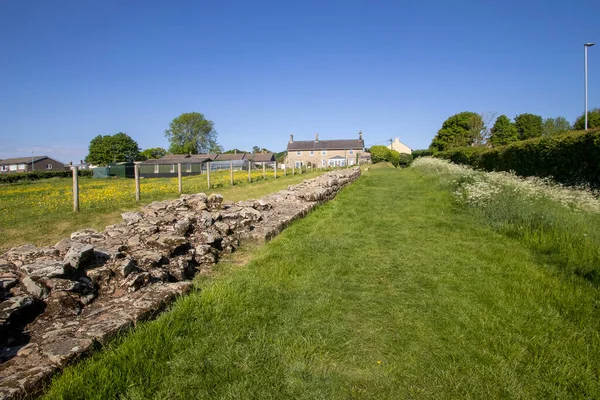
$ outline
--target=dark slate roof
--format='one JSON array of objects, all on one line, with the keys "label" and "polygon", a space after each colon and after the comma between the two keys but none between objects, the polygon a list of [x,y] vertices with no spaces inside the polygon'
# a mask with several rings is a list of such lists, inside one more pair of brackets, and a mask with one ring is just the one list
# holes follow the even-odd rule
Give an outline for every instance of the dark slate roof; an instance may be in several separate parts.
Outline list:
[{"label": "dark slate roof", "polygon": [[231,154],[218,154],[214,160],[215,161],[233,161],[242,160],[246,159],[246,153],[241,153],[233,154],[229,153]]},{"label": "dark slate roof", "polygon": [[15,164],[32,163],[32,158],[34,163],[38,161],[50,157],[44,156],[33,156],[33,158],[31,156],[29,157],[11,158],[2,160],[1,159],[0,164],[5,165],[11,164]]},{"label": "dark slate roof", "polygon": [[211,154],[197,154],[193,155],[185,154],[181,154],[179,155],[166,155],[159,159],[150,159],[142,162],[141,164],[149,164],[153,165],[157,164],[164,165],[181,163],[184,164],[192,164],[203,163],[207,161],[210,161],[216,156]]},{"label": "dark slate roof", "polygon": [[339,150],[362,149],[364,148],[364,140],[357,139],[355,140],[330,140],[308,141],[295,141],[287,144],[287,151],[310,150]]},{"label": "dark slate roof", "polygon": [[250,155],[249,154],[249,159],[250,159],[255,162],[266,162],[275,161],[275,157],[274,153],[270,152],[266,153],[258,153]]}]

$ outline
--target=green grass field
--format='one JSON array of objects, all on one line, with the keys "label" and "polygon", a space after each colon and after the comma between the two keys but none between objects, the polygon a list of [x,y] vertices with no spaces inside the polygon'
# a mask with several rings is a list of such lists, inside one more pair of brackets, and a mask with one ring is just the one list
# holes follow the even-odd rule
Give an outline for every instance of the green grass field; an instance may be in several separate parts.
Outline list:
[{"label": "green grass field", "polygon": [[585,279],[561,273],[521,240],[498,233],[477,214],[456,207],[449,192],[439,186],[439,177],[412,169],[371,168],[361,179],[261,248],[247,248],[230,262],[221,264],[216,274],[196,280],[199,290],[179,300],[170,311],[151,322],[145,323],[100,352],[57,377],[45,397],[51,399],[179,399],[202,398],[229,399],[293,399],[512,398],[600,398],[600,297],[597,289]]},{"label": "green grass field", "polygon": [[[80,213],[72,213],[72,180],[68,178],[53,178],[35,182],[0,185],[0,253],[12,247],[28,243],[39,245],[52,245],[76,230],[88,227],[102,230],[107,226],[121,221],[120,214],[125,211],[134,210],[153,201],[178,197],[178,187],[177,178],[154,178],[141,180],[141,204],[135,202],[135,185],[133,179],[102,179],[80,178]],[[231,188],[229,171],[211,174],[212,189],[208,189],[206,175],[183,177],[183,193],[222,193],[226,200],[236,201],[260,197],[267,193],[283,189],[290,185],[318,175],[323,172],[315,172],[291,175],[291,170],[286,177],[280,170],[275,180],[272,170],[267,172],[267,180],[263,180],[262,171],[257,170],[252,172],[253,183],[248,183],[248,173],[243,171],[234,173],[235,185]]]}]

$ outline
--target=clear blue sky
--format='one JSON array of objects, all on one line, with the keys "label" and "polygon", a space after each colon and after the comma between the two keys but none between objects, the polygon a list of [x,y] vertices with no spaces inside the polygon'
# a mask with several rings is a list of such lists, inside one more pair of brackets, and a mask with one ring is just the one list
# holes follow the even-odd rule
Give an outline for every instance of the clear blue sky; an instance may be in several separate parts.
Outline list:
[{"label": "clear blue sky", "polygon": [[318,131],[321,139],[352,138],[362,129],[367,146],[396,136],[412,148],[426,148],[446,117],[461,111],[496,112],[512,117],[525,111],[548,117],[565,116],[571,123],[583,110],[583,43],[591,41],[599,44],[589,50],[589,107],[600,107],[600,0],[556,1],[552,0],[486,1],[280,1],[128,1],[4,0],[0,2],[0,158],[46,154],[66,162],[85,158],[90,140],[98,134],[128,133],[143,147],[169,147],[163,133],[172,119],[183,112],[198,111],[215,122],[220,145],[249,150],[256,145],[278,151],[284,150],[291,132],[297,140],[312,139]]}]

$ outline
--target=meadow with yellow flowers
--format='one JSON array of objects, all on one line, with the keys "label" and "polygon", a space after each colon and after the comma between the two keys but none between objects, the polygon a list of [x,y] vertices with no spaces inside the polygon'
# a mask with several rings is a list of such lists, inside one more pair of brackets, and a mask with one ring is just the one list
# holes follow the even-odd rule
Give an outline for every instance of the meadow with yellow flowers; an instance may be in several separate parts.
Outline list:
[{"label": "meadow with yellow flowers", "polygon": [[[106,226],[118,222],[122,211],[136,209],[141,205],[157,200],[161,200],[178,197],[178,178],[152,178],[140,179],[141,203],[135,202],[135,183],[133,179],[122,178],[100,179],[81,177],[79,183],[80,213],[73,213],[72,179],[68,178],[55,178],[32,182],[0,185],[0,251],[4,251],[11,247],[27,243],[33,243],[37,245],[49,245],[67,236],[74,230],[89,227],[101,230]],[[209,189],[206,175],[187,176],[182,178],[183,193],[216,192],[222,193],[227,199],[233,201],[260,196],[271,191],[283,189],[288,185],[316,175],[321,172],[314,172],[292,175],[290,170],[285,176],[281,170],[275,180],[274,170],[267,170],[264,177],[262,170],[252,170],[249,178],[247,171],[235,171],[233,188],[229,171],[213,172],[210,177],[211,188]]]}]

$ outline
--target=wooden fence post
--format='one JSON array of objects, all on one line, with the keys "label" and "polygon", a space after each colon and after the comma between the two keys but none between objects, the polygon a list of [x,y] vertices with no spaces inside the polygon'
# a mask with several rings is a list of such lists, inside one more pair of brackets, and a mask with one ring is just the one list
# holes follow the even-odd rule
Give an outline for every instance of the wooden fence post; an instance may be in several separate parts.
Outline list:
[{"label": "wooden fence post", "polygon": [[292,175],[295,175],[295,163],[292,168]]},{"label": "wooden fence post", "polygon": [[181,196],[182,193],[182,178],[181,163],[178,163],[178,191]]},{"label": "wooden fence post", "polygon": [[234,184],[234,177],[233,166],[233,162],[231,162],[230,167],[230,183],[232,187]]},{"label": "wooden fence post", "polygon": [[139,165],[135,163],[134,168],[135,188],[135,193],[136,201],[139,202],[140,200],[140,184],[139,169]]},{"label": "wooden fence post", "polygon": [[251,180],[251,163],[249,160],[248,165],[248,181],[250,184]]},{"label": "wooden fence post", "polygon": [[277,179],[277,161],[275,161],[274,164],[274,179]]},{"label": "wooden fence post", "polygon": [[79,212],[79,197],[78,176],[78,167],[74,166],[73,169],[73,211],[75,212]]},{"label": "wooden fence post", "polygon": [[266,164],[264,161],[262,165],[263,169],[263,180],[266,180]]},{"label": "wooden fence post", "polygon": [[299,170],[299,174],[302,175],[303,173],[303,167],[301,163]]},{"label": "wooden fence post", "polygon": [[210,162],[207,162],[207,184],[209,189],[211,188],[210,177],[211,167]]}]

